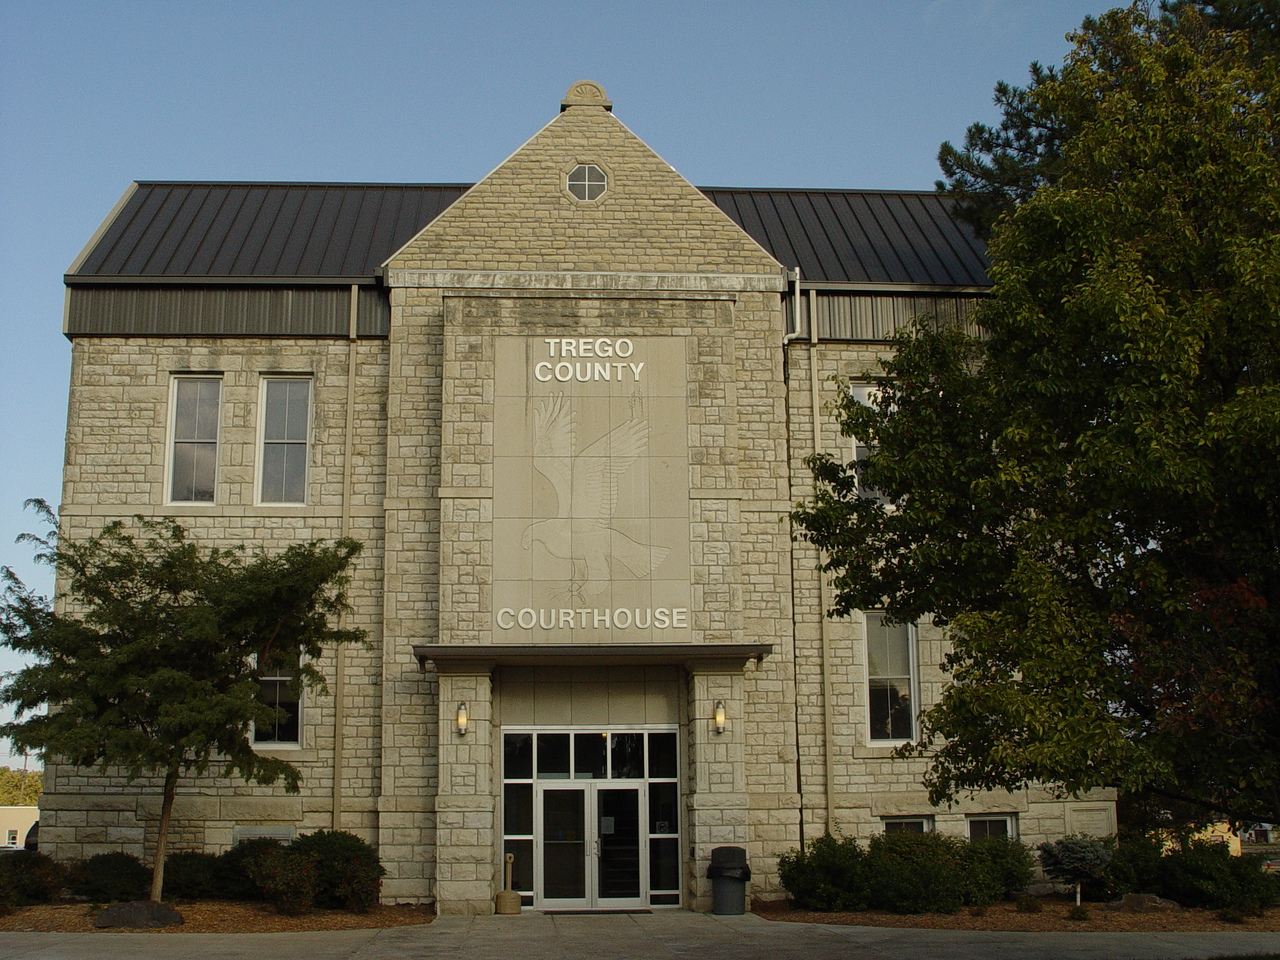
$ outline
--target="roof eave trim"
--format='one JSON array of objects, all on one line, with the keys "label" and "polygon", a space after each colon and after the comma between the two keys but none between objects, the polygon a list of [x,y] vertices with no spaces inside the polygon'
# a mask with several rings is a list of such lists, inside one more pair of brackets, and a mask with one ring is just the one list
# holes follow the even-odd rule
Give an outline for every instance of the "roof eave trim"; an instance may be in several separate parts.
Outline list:
[{"label": "roof eave trim", "polygon": [[345,286],[374,286],[382,284],[382,278],[375,275],[349,276],[231,276],[169,275],[162,276],[148,275],[92,275],[66,274],[63,282],[68,286],[132,285],[167,285],[200,286],[214,285],[263,286],[291,286],[314,285]]},{"label": "roof eave trim", "polygon": [[800,287],[804,290],[843,292],[922,293],[967,294],[990,294],[992,287],[988,285],[961,285],[939,284],[814,281],[805,281],[802,276]]}]

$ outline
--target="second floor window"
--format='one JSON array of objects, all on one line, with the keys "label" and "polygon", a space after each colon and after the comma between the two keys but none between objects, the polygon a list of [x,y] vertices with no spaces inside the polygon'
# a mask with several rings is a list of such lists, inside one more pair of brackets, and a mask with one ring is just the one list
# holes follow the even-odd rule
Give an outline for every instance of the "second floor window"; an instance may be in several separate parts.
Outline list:
[{"label": "second floor window", "polygon": [[220,380],[212,377],[180,377],[175,379],[173,390],[173,438],[171,478],[169,499],[173,502],[214,502],[215,496],[217,462]]},{"label": "second floor window", "polygon": [[265,379],[263,387],[263,412],[261,478],[260,500],[264,503],[306,503],[310,396],[311,380],[302,378]]}]

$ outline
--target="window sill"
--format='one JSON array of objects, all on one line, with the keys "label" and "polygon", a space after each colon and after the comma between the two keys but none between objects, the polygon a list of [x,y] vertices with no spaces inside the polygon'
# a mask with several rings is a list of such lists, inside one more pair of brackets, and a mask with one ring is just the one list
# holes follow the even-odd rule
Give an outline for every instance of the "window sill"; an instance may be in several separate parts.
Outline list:
[{"label": "window sill", "polygon": [[291,762],[313,762],[319,760],[319,751],[312,748],[304,748],[298,745],[278,744],[255,744],[253,748],[256,754],[272,758],[281,759]]},{"label": "window sill", "polygon": [[854,746],[853,756],[858,759],[895,759],[892,754],[898,749],[913,742],[911,739],[901,741],[877,741],[869,744]]}]

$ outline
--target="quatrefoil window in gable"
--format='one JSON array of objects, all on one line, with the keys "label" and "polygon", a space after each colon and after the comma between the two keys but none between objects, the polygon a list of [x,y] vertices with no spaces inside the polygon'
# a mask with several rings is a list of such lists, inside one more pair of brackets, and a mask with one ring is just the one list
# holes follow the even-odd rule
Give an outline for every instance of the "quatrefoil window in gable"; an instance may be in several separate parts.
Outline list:
[{"label": "quatrefoil window in gable", "polygon": [[594,164],[579,164],[568,174],[567,183],[567,188],[572,196],[581,201],[595,201],[603,195],[607,186],[607,176],[601,168]]}]

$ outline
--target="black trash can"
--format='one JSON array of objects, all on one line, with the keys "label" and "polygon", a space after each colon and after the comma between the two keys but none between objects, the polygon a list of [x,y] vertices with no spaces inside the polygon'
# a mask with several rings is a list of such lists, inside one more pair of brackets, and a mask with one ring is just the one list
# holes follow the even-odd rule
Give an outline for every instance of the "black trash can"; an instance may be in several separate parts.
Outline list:
[{"label": "black trash can", "polygon": [[746,885],[751,876],[744,847],[722,846],[713,849],[707,875],[712,882],[712,914],[717,915],[741,915],[745,913],[746,901]]}]

